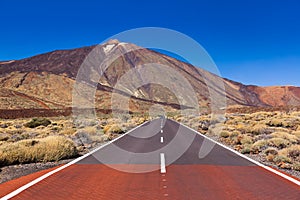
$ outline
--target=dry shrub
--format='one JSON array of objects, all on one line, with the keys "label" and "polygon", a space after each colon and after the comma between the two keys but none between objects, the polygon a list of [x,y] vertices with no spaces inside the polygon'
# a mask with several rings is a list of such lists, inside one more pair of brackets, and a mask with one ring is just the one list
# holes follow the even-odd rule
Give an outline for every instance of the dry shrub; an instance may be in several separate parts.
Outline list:
[{"label": "dry shrub", "polygon": [[254,135],[267,134],[271,133],[270,132],[268,128],[265,124],[258,124],[254,125],[251,129],[250,127],[250,131],[248,131]]},{"label": "dry shrub", "polygon": [[65,135],[73,135],[76,131],[76,129],[72,128],[68,128],[70,129],[63,129],[60,133],[60,134]]},{"label": "dry shrub", "polygon": [[115,124],[111,125],[110,124],[109,128],[104,127],[106,128],[104,128],[104,133],[114,133],[119,134],[124,133],[124,130],[119,126]]},{"label": "dry shrub", "polygon": [[291,134],[296,136],[298,139],[299,141],[300,139],[300,131],[298,130],[296,131],[292,131]]},{"label": "dry shrub", "polygon": [[136,126],[136,124],[128,123],[123,123],[121,126],[124,131],[126,131],[130,130]]},{"label": "dry shrub", "polygon": [[222,124],[214,124],[216,125],[212,125],[209,127],[208,134],[212,136],[218,136],[223,129],[224,128]]},{"label": "dry shrub", "polygon": [[107,133],[110,128],[112,125],[108,124],[109,125],[105,125],[103,129],[104,133]]},{"label": "dry shrub", "polygon": [[287,147],[290,143],[290,141],[282,138],[272,138],[268,140],[267,141],[268,145],[271,146],[276,147],[280,149]]},{"label": "dry shrub", "polygon": [[147,119],[143,117],[141,117],[140,119],[139,117],[138,124],[141,124],[145,122],[146,120],[147,122]]},{"label": "dry shrub", "polygon": [[298,171],[300,171],[300,163],[295,163],[292,165],[292,169]]},{"label": "dry shrub", "polygon": [[277,155],[278,153],[277,149],[273,147],[270,147],[268,148],[264,151],[265,156],[266,155],[271,155],[269,154],[273,155]]},{"label": "dry shrub", "polygon": [[274,118],[270,120],[266,123],[266,125],[274,127],[282,127],[283,126],[282,121],[281,119]]},{"label": "dry shrub", "polygon": [[290,134],[286,132],[275,132],[270,135],[274,138],[280,138],[288,140],[293,143],[296,143],[298,141],[298,137],[294,135]]},{"label": "dry shrub", "polygon": [[221,136],[219,137],[228,138],[230,136],[230,132],[229,132],[225,130],[221,131],[219,135]]},{"label": "dry shrub", "polygon": [[300,112],[298,111],[293,111],[295,112],[291,112],[290,115],[294,117],[300,117]]},{"label": "dry shrub", "polygon": [[269,134],[270,132],[270,131],[266,125],[264,124],[259,124],[253,123],[255,124],[247,123],[247,125],[243,124],[238,124],[236,127],[236,129],[240,131],[243,134],[250,134],[254,135]]},{"label": "dry shrub", "polygon": [[265,149],[267,148],[268,144],[269,143],[265,140],[261,140],[257,141],[253,144],[251,148],[251,152],[256,153],[260,152]]},{"label": "dry shrub", "polygon": [[10,135],[6,133],[0,133],[0,141],[7,141],[9,139]]},{"label": "dry shrub", "polygon": [[292,162],[291,159],[285,156],[281,155],[276,155],[273,160],[275,163],[283,163],[281,162],[286,163],[291,163]]},{"label": "dry shrub", "polygon": [[82,131],[90,135],[96,135],[97,134],[97,130],[96,127],[92,126],[93,127],[89,126],[84,128],[83,127]]},{"label": "dry shrub", "polygon": [[252,137],[247,135],[243,135],[240,141],[240,143],[244,145],[247,144],[252,144],[253,142],[253,141]]},{"label": "dry shrub", "polygon": [[268,154],[267,156],[266,154],[266,160],[270,162],[273,162],[275,157],[276,156],[272,154]]},{"label": "dry shrub", "polygon": [[258,111],[260,112],[257,112],[250,114],[250,118],[253,120],[260,121],[265,120],[267,118],[274,116],[274,113],[270,112]]},{"label": "dry shrub", "polygon": [[24,140],[13,143],[5,143],[0,146],[0,162],[3,165],[8,165],[21,163],[44,162],[53,161],[57,161],[62,159],[71,158],[77,155],[78,153],[74,144],[72,141],[62,136],[50,136],[45,138],[40,139],[36,139]]},{"label": "dry shrub", "polygon": [[286,156],[294,160],[299,161],[300,161],[300,145],[293,145],[289,147],[281,150],[279,151],[279,155]]},{"label": "dry shrub", "polygon": [[280,116],[280,118],[274,118],[268,121],[266,124],[270,126],[279,127],[291,128],[295,127],[299,124],[299,120],[296,118],[295,118],[288,116]]},{"label": "dry shrub", "polygon": [[234,138],[240,135],[240,132],[238,131],[233,131],[231,132],[230,133],[230,138]]},{"label": "dry shrub", "polygon": [[106,141],[109,140],[108,135],[103,134],[101,135],[94,135],[90,136],[90,140],[93,142],[101,143]]}]

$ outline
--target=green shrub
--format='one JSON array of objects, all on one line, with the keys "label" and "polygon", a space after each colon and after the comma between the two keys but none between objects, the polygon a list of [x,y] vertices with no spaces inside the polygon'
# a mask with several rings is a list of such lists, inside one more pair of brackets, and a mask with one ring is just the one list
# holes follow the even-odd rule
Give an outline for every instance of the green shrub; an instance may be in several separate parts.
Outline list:
[{"label": "green shrub", "polygon": [[231,135],[230,134],[228,131],[221,131],[220,136],[220,137],[227,138]]},{"label": "green shrub", "polygon": [[39,126],[45,126],[45,127],[51,124],[51,121],[49,119],[43,118],[33,118],[32,120],[24,125],[25,127],[34,128],[38,127]]},{"label": "green shrub", "polygon": [[279,155],[275,156],[275,157],[273,161],[276,163],[281,163],[282,162],[287,163],[291,163],[291,159],[285,156]]},{"label": "green shrub", "polygon": [[249,154],[251,151],[251,146],[249,145],[244,145],[240,152],[243,154]]}]

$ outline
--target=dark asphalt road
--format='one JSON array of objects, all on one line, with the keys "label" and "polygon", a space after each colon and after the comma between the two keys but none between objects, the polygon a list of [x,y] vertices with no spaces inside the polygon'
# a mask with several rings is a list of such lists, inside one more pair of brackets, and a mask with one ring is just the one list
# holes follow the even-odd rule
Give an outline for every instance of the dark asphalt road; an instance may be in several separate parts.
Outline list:
[{"label": "dark asphalt road", "polygon": [[[41,181],[17,195],[12,199],[144,199],[262,199],[300,199],[300,186],[289,181],[261,167],[231,151],[207,139],[193,131],[171,120],[157,119],[145,124],[81,160]],[[164,164],[167,172],[161,174]],[[166,163],[160,158],[162,153]]]}]

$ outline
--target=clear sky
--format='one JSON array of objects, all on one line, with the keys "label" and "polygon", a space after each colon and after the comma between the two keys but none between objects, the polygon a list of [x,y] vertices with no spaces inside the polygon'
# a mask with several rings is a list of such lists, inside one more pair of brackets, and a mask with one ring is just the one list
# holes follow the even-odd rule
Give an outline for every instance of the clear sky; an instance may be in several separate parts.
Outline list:
[{"label": "clear sky", "polygon": [[66,49],[97,44],[115,34],[129,29],[149,26],[170,28],[184,33],[198,41],[208,52],[217,64],[222,76],[246,84],[252,84],[264,86],[275,85],[293,85],[300,86],[300,2],[296,0],[196,0],[169,1],[159,0],[144,1],[140,0],[106,1],[87,0],[83,1],[71,0],[53,0],[49,1],[33,0],[0,0],[0,60],[19,59],[58,49]]}]

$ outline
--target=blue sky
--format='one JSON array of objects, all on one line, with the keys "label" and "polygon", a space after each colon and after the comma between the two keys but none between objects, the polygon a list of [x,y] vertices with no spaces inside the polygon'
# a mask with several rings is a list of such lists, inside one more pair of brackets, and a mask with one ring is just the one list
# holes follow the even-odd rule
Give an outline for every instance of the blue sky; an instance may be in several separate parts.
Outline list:
[{"label": "blue sky", "polygon": [[224,1],[208,0],[161,1],[157,0],[145,1],[130,0],[132,1],[94,1],[90,0],[82,1],[60,1],[54,0],[50,1],[28,0],[0,0],[0,60],[19,59],[58,49],[66,49],[97,44],[115,34],[129,29],[141,27],[164,27],[179,31],[193,38],[203,46],[215,61],[220,71],[222,76],[246,84],[252,84],[265,86],[274,85],[293,85],[300,86],[300,3],[296,0],[259,0],[246,1],[242,0],[228,0]]}]

